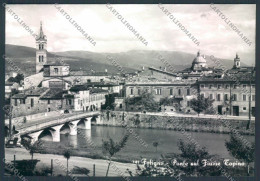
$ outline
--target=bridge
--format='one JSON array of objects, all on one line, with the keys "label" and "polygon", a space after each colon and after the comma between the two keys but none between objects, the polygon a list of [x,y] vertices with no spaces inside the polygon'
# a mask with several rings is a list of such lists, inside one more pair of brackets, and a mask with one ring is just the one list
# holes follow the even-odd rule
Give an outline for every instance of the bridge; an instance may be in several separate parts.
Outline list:
[{"label": "bridge", "polygon": [[[97,122],[98,121],[100,120],[100,112],[96,111],[94,112],[75,112],[66,114],[62,114],[62,115],[57,112],[57,114],[55,115],[50,116],[41,118],[34,119],[27,123],[17,124],[15,124],[17,133],[12,136],[19,138],[18,139],[19,142],[24,135],[28,137],[32,140],[32,144],[33,143],[39,139],[39,137],[43,131],[48,131],[51,133],[53,142],[60,142],[60,138],[61,130],[64,126],[68,126],[70,131],[69,132],[70,135],[77,135],[78,133],[78,125],[83,122],[83,129],[91,129],[91,119],[95,117]],[[5,123],[6,128],[8,124],[7,119]]]}]

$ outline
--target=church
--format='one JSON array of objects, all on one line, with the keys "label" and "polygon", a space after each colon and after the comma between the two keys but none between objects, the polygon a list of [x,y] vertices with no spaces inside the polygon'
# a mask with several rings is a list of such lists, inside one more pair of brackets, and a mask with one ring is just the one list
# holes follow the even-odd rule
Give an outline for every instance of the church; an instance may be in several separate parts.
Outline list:
[{"label": "church", "polygon": [[36,51],[35,68],[36,74],[26,77],[24,83],[24,91],[20,91],[19,93],[12,96],[11,104],[13,105],[14,117],[24,116],[32,114],[44,113],[45,112],[62,111],[66,110],[66,112],[73,111],[89,111],[100,110],[102,105],[104,105],[106,101],[106,95],[115,93],[118,94],[122,93],[123,86],[115,82],[111,82],[111,78],[106,74],[96,74],[83,72],[71,72],[70,65],[66,63],[60,58],[56,58],[55,61],[48,61],[47,52],[47,37],[43,31],[42,23],[41,22],[39,34],[36,39]]}]

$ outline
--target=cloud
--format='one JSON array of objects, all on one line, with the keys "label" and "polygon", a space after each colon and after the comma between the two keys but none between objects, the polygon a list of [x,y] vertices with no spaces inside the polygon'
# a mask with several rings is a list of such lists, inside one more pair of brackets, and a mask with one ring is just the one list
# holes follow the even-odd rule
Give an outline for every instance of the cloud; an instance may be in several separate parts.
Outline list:
[{"label": "cloud", "polygon": [[[195,54],[199,48],[205,54],[228,59],[233,59],[237,51],[240,55],[241,59],[247,61],[251,64],[255,61],[254,57],[255,49],[255,19],[256,5],[215,5],[254,43],[250,47],[222,20],[209,5],[163,5],[186,27],[188,31],[192,33],[200,43],[199,47],[191,41],[183,31],[168,17],[159,9],[158,5],[129,5],[111,5],[148,41],[148,47],[139,41],[133,33],[104,5],[60,5],[70,16],[74,20],[98,43],[94,47],[57,9],[54,5],[8,5],[23,21],[27,23],[34,32],[39,32],[40,21],[43,21],[43,29],[48,38],[48,50],[58,52],[58,51],[79,50],[98,52],[121,52],[135,49],[146,50],[154,50],[181,51]],[[11,14],[6,13],[6,43],[26,46],[35,47],[35,40],[14,18]]]}]

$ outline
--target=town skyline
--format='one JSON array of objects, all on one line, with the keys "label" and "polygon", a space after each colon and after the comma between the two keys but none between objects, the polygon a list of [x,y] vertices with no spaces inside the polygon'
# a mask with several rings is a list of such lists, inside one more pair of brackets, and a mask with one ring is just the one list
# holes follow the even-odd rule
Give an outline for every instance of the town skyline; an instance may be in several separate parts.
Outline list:
[{"label": "town skyline", "polygon": [[[25,22],[30,22],[29,27],[37,34],[39,31],[40,20],[43,22],[43,32],[47,35],[48,41],[47,50],[51,52],[74,51],[87,51],[99,53],[111,52],[114,53],[125,52],[133,50],[179,51],[194,54],[199,50],[206,55],[214,55],[215,57],[233,60],[236,53],[238,53],[242,61],[249,66],[255,63],[255,52],[254,47],[255,27],[254,23],[255,15],[255,5],[217,5],[241,30],[253,42],[250,47],[213,11],[209,5],[163,5],[176,15],[189,31],[193,33],[200,42],[199,47],[194,43],[159,9],[157,5],[151,5],[147,6],[139,5],[128,5],[127,11],[123,5],[112,5],[126,19],[130,22],[133,27],[148,41],[148,47],[141,43],[110,11],[105,5],[91,5],[91,10],[87,6],[73,5],[60,5],[70,14],[97,43],[94,47],[67,19],[60,14],[53,5],[22,5],[23,7],[11,4],[10,8]],[[6,13],[6,44],[10,44],[31,47],[35,47],[34,43],[34,37],[29,34],[14,18],[11,14]],[[242,9],[252,8],[246,14],[242,13],[238,14]],[[146,14],[138,19],[136,16],[142,11]],[[149,23],[143,23],[143,21],[150,19]],[[92,17],[86,20],[86,15]],[[195,17],[197,23],[192,23]],[[218,37],[222,34],[223,39]],[[32,18],[31,13],[35,13]],[[201,28],[200,24],[203,24],[203,28]],[[33,12],[37,10],[38,14]],[[48,14],[45,13],[47,8]],[[208,31],[209,27],[212,32]],[[135,15],[132,20],[133,13]],[[192,14],[197,16],[192,17]]]}]

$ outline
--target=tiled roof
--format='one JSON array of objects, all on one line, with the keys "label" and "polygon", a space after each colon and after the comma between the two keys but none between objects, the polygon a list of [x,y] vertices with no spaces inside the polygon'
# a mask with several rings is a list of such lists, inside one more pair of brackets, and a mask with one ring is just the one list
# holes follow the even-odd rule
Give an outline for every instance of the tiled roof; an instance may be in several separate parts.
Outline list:
[{"label": "tiled roof", "polygon": [[45,87],[37,87],[34,89],[28,89],[24,90],[24,93],[28,96],[39,96],[43,93],[49,89]]},{"label": "tiled roof", "polygon": [[175,76],[178,76],[174,73],[169,72],[162,70],[152,67],[149,67],[149,69],[155,71],[165,74],[173,76],[177,77]]},{"label": "tiled roof", "polygon": [[84,71],[70,71],[70,74],[76,76],[106,76],[117,75],[115,74],[114,74],[106,72],[98,72]]},{"label": "tiled roof", "polygon": [[251,80],[253,83],[255,80],[255,76],[250,73],[237,73],[239,74],[224,75],[223,78],[206,77],[206,76],[201,78],[199,81],[200,82],[238,82],[236,81],[241,82],[249,82]]},{"label": "tiled roof", "polygon": [[94,86],[99,87],[108,87],[117,86],[117,84],[108,82],[91,82],[84,84],[90,87]]},{"label": "tiled roof", "polygon": [[48,78],[47,80],[47,78],[42,81],[42,82],[54,79],[59,79],[60,80],[68,83],[71,84],[71,81],[63,79],[59,77],[51,77],[53,78]]},{"label": "tiled roof", "polygon": [[55,62],[50,62],[44,65],[45,66],[68,66],[69,64],[59,61],[53,61]]},{"label": "tiled roof", "polygon": [[63,90],[61,89],[55,89],[51,88],[53,89],[49,89],[45,94],[41,96],[41,99],[62,99],[63,97],[62,98],[63,92]]},{"label": "tiled roof", "polygon": [[101,93],[106,93],[109,91],[105,90],[96,88],[92,88],[91,90],[90,88],[90,94]]},{"label": "tiled roof", "polygon": [[28,96],[26,94],[22,94],[18,93],[20,94],[16,94],[11,97],[14,99],[24,99]]},{"label": "tiled roof", "polygon": [[85,90],[89,90],[89,86],[87,85],[76,85],[72,87],[71,87],[70,91],[74,91],[75,92]]},{"label": "tiled roof", "polygon": [[17,99],[15,98],[19,99],[26,98],[28,96],[40,96],[49,89],[45,87],[38,87],[34,89],[27,89],[22,92],[22,93],[16,94],[11,98]]},{"label": "tiled roof", "polygon": [[10,82],[8,81],[4,83],[6,84],[4,85],[11,86],[15,83],[17,82]]}]

